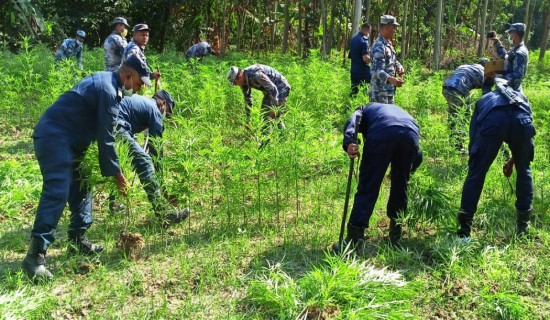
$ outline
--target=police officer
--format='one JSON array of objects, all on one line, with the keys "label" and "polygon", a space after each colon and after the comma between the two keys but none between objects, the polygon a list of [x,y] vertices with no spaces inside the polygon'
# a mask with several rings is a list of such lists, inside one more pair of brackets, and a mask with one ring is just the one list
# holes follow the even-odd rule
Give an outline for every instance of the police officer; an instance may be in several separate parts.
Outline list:
[{"label": "police officer", "polygon": [[350,43],[350,50],[348,56],[351,60],[351,97],[355,97],[358,93],[358,86],[369,84],[371,80],[370,64],[371,59],[370,52],[369,36],[371,29],[371,25],[367,23],[361,25],[360,31],[352,39]]},{"label": "police officer", "polygon": [[93,141],[97,141],[99,154],[99,162],[102,175],[115,177],[118,191],[125,195],[129,183],[121,171],[114,146],[114,126],[119,110],[119,104],[123,95],[130,95],[140,89],[144,84],[151,85],[146,65],[136,57],[132,57],[115,72],[99,72],[88,76],[70,90],[59,97],[56,102],[44,112],[34,130],[33,137],[35,154],[39,164],[43,178],[43,187],[31,234],[31,241],[28,252],[23,262],[23,269],[30,278],[50,279],[54,276],[45,267],[45,257],[47,248],[54,242],[56,226],[68,201],[71,215],[67,239],[73,244],[70,248],[84,254],[93,254],[101,252],[103,248],[90,242],[85,235],[86,230],[92,225],[92,191],[79,167],[88,147]]},{"label": "police officer", "polygon": [[[228,80],[232,85],[236,85],[241,87],[247,105],[246,112],[248,118],[250,114],[250,109],[253,105],[252,98],[252,88],[262,91],[264,95],[262,102],[262,111],[266,113],[265,120],[273,119],[277,119],[281,116],[282,112],[275,112],[271,107],[280,107],[284,105],[289,95],[291,88],[286,78],[275,69],[265,65],[255,64],[244,69],[239,69],[238,67],[232,66],[229,71],[227,76]],[[279,127],[284,129],[284,124],[281,120]]]},{"label": "police officer", "polygon": [[[503,76],[514,90],[522,90],[521,84],[524,77],[525,77],[529,55],[528,50],[523,41],[523,39],[525,32],[525,24],[521,23],[515,23],[510,25],[510,28],[506,32],[508,35],[508,41],[511,47],[511,49],[507,52],[498,38],[496,37],[490,39],[493,43],[494,48],[500,58],[505,60],[504,72]],[[492,78],[496,76],[495,72],[490,72],[485,76]]]},{"label": "police officer", "polygon": [[125,49],[128,44],[126,37],[128,30],[129,26],[126,19],[122,17],[117,17],[113,20],[112,24],[114,28],[113,32],[106,38],[104,43],[105,59],[105,71],[114,71],[118,69],[122,62],[122,58]]},{"label": "police officer", "polygon": [[404,67],[397,61],[396,54],[391,41],[399,25],[396,21],[396,18],[390,15],[383,15],[380,19],[380,33],[372,48],[372,77],[370,89],[370,101],[390,104],[394,104],[394,98],[396,87],[401,87],[404,81],[396,76],[398,75],[401,77],[404,73]]},{"label": "police officer", "polygon": [[464,132],[462,128],[466,126],[465,121],[460,121],[459,116],[460,109],[466,109],[467,115],[471,104],[470,95],[470,91],[477,88],[482,88],[484,81],[484,65],[488,59],[482,58],[479,63],[460,65],[444,82],[442,92],[448,103],[448,124],[451,135],[451,142],[458,151],[462,150],[464,142]]},{"label": "police officer", "polygon": [[359,174],[359,182],[347,228],[346,244],[350,242],[355,246],[364,236],[364,231],[369,225],[369,221],[379,194],[380,187],[388,167],[391,163],[391,183],[390,194],[387,205],[387,214],[390,219],[389,241],[393,245],[397,244],[401,237],[402,227],[396,220],[400,214],[404,214],[407,208],[407,187],[410,176],[418,167],[422,161],[422,154],[419,148],[419,128],[417,122],[409,114],[399,107],[392,104],[371,103],[357,109],[349,119],[344,129],[343,149],[347,152],[351,159],[359,156],[358,146],[354,141],[354,136],[357,116],[361,116],[358,132],[362,134],[365,141]]},{"label": "police officer", "polygon": [[75,56],[77,60],[78,64],[80,70],[83,70],[82,57],[83,44],[86,34],[83,30],[77,30],[75,39],[69,38],[64,40],[58,50],[55,56],[55,61],[59,61],[65,59]]},{"label": "police officer", "polygon": [[[517,171],[516,190],[517,228],[518,235],[525,235],[528,231],[528,224],[532,210],[533,190],[533,181],[530,166],[534,153],[534,144],[533,139],[535,132],[530,105],[525,97],[518,91],[514,91],[511,86],[503,85],[503,92],[496,90],[484,95],[476,104],[470,125],[470,136],[468,174],[463,187],[460,211],[458,217],[460,228],[457,233],[459,237],[470,237],[472,223],[483,187],[484,181],[489,168],[496,157],[503,142],[507,143],[511,151]],[[510,96],[516,96],[515,102],[511,102]]]},{"label": "police officer", "polygon": [[191,58],[197,58],[200,60],[210,54],[215,55],[219,55],[219,51],[215,51],[212,47],[208,42],[203,41],[196,44],[188,48],[187,52],[186,53],[186,59],[188,60]]},{"label": "police officer", "polygon": [[146,65],[149,70],[151,79],[159,79],[161,75],[160,72],[152,72],[149,66],[148,66],[146,57],[144,53],[145,47],[149,40],[149,34],[150,30],[147,24],[136,24],[133,29],[133,38],[130,42],[126,47],[123,54],[123,62],[127,60],[132,56],[136,56],[146,63]]},{"label": "police officer", "polygon": [[168,205],[162,201],[162,195],[170,200],[168,194],[161,191],[161,187],[155,172],[160,172],[160,163],[157,161],[163,152],[157,150],[158,143],[148,143],[146,147],[149,151],[150,155],[139,144],[134,138],[136,134],[148,129],[149,142],[154,139],[161,139],[164,130],[163,121],[163,117],[171,115],[175,106],[175,102],[169,93],[162,89],[154,95],[153,98],[144,97],[137,95],[128,98],[124,97],[120,104],[120,111],[118,115],[116,132],[118,137],[122,139],[128,145],[131,162],[139,177],[142,185],[153,208],[156,216],[163,220],[163,224],[178,223],[184,220],[189,215],[190,211],[187,207],[183,211],[177,210],[168,213],[170,209]]}]

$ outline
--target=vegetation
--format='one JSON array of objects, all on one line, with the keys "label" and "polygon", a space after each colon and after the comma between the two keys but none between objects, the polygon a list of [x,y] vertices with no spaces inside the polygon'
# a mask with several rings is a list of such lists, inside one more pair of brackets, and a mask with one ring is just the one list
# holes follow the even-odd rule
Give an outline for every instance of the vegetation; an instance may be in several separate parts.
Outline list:
[{"label": "vegetation", "polygon": [[[55,67],[51,53],[42,46],[31,49],[25,43],[21,55],[0,52],[3,94],[0,99],[4,114],[0,122],[0,318],[42,319],[47,318],[195,318],[289,319],[442,318],[517,319],[550,317],[550,259],[549,170],[550,73],[548,63],[530,66],[524,89],[532,103],[537,131],[535,160],[532,167],[535,184],[535,238],[516,240],[514,198],[501,171],[502,160],[497,160],[490,170],[474,224],[473,240],[457,240],[455,219],[468,159],[456,153],[448,142],[446,103],[440,92],[445,72],[430,73],[415,61],[406,61],[405,85],[397,92],[396,103],[414,115],[422,129],[421,144],[426,159],[411,181],[409,215],[402,249],[389,247],[384,239],[389,225],[385,213],[389,182],[385,180],[369,229],[366,249],[336,257],[326,251],[338,237],[344,197],[348,160],[341,148],[342,126],[354,108],[368,101],[364,94],[349,100],[349,71],[341,66],[339,54],[324,60],[313,50],[306,60],[285,56],[252,56],[232,53],[219,60],[211,56],[201,63],[188,65],[178,52],[149,56],[152,66],[159,65],[162,72],[162,87],[173,94],[177,102],[174,118],[167,122],[163,180],[169,191],[194,210],[185,224],[166,229],[157,224],[138,182],[133,185],[124,214],[108,215],[106,197],[113,183],[99,175],[93,147],[87,161],[95,187],[94,224],[89,233],[91,239],[106,245],[106,252],[94,258],[66,255],[67,211],[57,230],[57,240],[48,252],[48,263],[57,278],[51,283],[34,286],[20,270],[41,189],[41,176],[33,152],[31,133],[40,115],[56,98],[80,79],[72,60]],[[273,127],[268,137],[261,133],[260,93],[254,92],[255,105],[249,125],[245,121],[244,103],[240,89],[228,85],[224,75],[232,64],[243,67],[256,62],[268,63],[283,73],[292,85],[284,131]],[[142,234],[145,241],[141,260],[130,260],[116,245],[121,229]],[[86,53],[87,72],[103,69],[102,49]],[[126,173],[132,179],[122,145],[119,153]],[[257,147],[269,138],[269,143],[262,148]]]}]

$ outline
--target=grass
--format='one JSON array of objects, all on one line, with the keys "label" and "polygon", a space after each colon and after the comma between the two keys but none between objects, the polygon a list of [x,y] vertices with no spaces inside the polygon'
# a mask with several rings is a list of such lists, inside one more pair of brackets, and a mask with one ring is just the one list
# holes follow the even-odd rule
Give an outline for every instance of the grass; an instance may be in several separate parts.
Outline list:
[{"label": "grass", "polygon": [[[406,61],[406,85],[398,91],[395,102],[413,114],[420,124],[424,162],[411,180],[403,248],[393,249],[384,241],[389,225],[385,213],[389,181],[385,181],[368,231],[367,247],[357,255],[331,256],[326,250],[337,240],[344,199],[348,161],[341,148],[342,126],[354,108],[368,101],[364,95],[349,100],[349,74],[338,56],[324,62],[314,53],[306,61],[289,57],[231,54],[221,60],[211,57],[190,68],[176,52],[150,56],[153,66],[160,65],[162,87],[172,93],[177,103],[174,119],[166,123],[163,181],[168,190],[194,211],[183,225],[164,229],[157,224],[137,180],[130,194],[126,214],[108,215],[106,197],[114,183],[98,175],[95,146],[90,149],[86,162],[94,185],[94,224],[88,236],[107,247],[103,255],[93,258],[66,255],[68,211],[60,222],[56,241],[48,252],[48,265],[57,278],[51,283],[34,286],[20,271],[41,189],[41,176],[32,149],[32,129],[42,112],[81,77],[70,62],[54,67],[52,54],[42,48],[30,48],[18,57],[1,51],[4,94],[0,97],[3,113],[0,123],[0,319],[81,318],[100,319],[139,318],[319,319],[438,318],[517,319],[550,317],[549,186],[548,171],[550,167],[548,123],[550,119],[550,71],[546,65],[531,64],[524,89],[533,106],[537,134],[533,175],[535,182],[535,215],[533,222],[535,237],[525,240],[515,239],[515,200],[501,171],[502,161],[495,161],[488,174],[470,241],[455,238],[456,217],[468,159],[455,152],[448,142],[446,103],[439,90],[447,72],[431,73],[414,61]],[[267,146],[257,149],[262,140],[261,93],[254,92],[255,104],[247,130],[242,94],[238,88],[227,85],[225,75],[231,64],[243,67],[253,63],[267,63],[282,72],[292,85],[285,131],[272,128]],[[115,244],[122,229],[141,233],[146,241],[142,260],[132,261]],[[103,68],[102,50],[84,53],[86,72]],[[118,147],[125,172],[132,178],[122,144]]]}]

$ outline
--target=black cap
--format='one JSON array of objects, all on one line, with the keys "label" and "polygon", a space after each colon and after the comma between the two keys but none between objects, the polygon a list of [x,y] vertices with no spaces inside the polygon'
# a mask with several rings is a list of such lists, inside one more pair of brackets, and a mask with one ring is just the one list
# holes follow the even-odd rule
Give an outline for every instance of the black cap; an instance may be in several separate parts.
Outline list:
[{"label": "black cap", "polygon": [[135,32],[138,31],[142,31],[147,30],[145,31],[150,31],[150,30],[147,24],[137,24],[133,27],[133,31]]},{"label": "black cap", "polygon": [[125,62],[127,64],[133,69],[137,71],[141,79],[147,86],[151,86],[150,75],[150,70],[144,61],[135,55],[131,55]]}]

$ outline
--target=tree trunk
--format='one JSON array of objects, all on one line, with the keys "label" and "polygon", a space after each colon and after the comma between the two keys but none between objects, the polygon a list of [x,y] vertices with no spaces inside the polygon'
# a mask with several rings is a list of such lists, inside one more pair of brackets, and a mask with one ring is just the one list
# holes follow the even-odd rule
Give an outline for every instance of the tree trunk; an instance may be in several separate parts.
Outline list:
[{"label": "tree trunk", "polygon": [[298,3],[298,11],[299,19],[297,35],[297,50],[298,56],[302,57],[302,45],[303,47],[302,41],[303,43],[302,34],[302,0],[299,0]]},{"label": "tree trunk", "polygon": [[271,14],[269,14],[270,24],[270,33],[271,38],[270,45],[270,50],[273,52],[275,48],[275,30],[276,18],[275,14],[277,10],[278,2],[279,1],[274,1],[274,5],[273,10]]},{"label": "tree trunk", "polygon": [[334,47],[334,40],[335,38],[334,27],[336,23],[336,15],[337,17],[336,10],[335,0],[329,0],[331,8],[330,16],[331,16],[329,29],[328,36],[328,50],[330,53],[333,47]]},{"label": "tree trunk", "polygon": [[[490,32],[493,28],[493,25],[495,8],[496,0],[492,0],[491,3],[491,10],[489,17],[488,29]],[[489,41],[487,41],[485,45],[485,50],[487,50],[489,46]]]},{"label": "tree trunk", "polygon": [[323,58],[326,58],[328,54],[327,41],[327,6],[326,1],[328,0],[321,0],[321,16],[323,32],[322,37],[322,54]]},{"label": "tree trunk", "polygon": [[354,5],[353,17],[352,26],[352,30],[351,34],[353,35],[354,34],[358,31],[360,23],[361,15],[361,0],[355,0]]},{"label": "tree trunk", "polygon": [[369,22],[370,11],[371,7],[371,0],[366,0],[365,3],[365,17],[364,22],[367,23]]},{"label": "tree trunk", "polygon": [[527,43],[529,34],[529,21],[530,3],[532,1],[528,0],[525,0],[525,6],[524,23],[526,24],[526,28],[524,38],[524,42]]},{"label": "tree trunk", "polygon": [[482,10],[480,14],[481,18],[480,32],[480,36],[477,55],[478,57],[482,57],[483,56],[484,48],[486,24],[486,20],[488,4],[488,0],[483,0],[483,6]]},{"label": "tree trunk", "polygon": [[283,41],[282,54],[286,54],[288,47],[288,38],[290,27],[290,19],[289,12],[290,0],[285,0],[284,9],[284,28]]},{"label": "tree trunk", "polygon": [[443,4],[443,0],[438,0],[436,14],[436,20],[435,39],[433,61],[433,70],[439,70],[440,59],[441,47],[441,30],[442,18]]},{"label": "tree trunk", "polygon": [[547,7],[546,9],[544,22],[542,27],[543,27],[540,40],[541,45],[539,57],[539,62],[543,62],[545,54],[548,44],[548,39],[550,31],[550,7]]},{"label": "tree trunk", "polygon": [[407,28],[408,8],[410,0],[406,0],[404,10],[403,19],[402,36],[401,51],[400,60],[403,61],[405,60],[405,53],[407,45]]},{"label": "tree trunk", "polygon": [[408,19],[411,25],[408,32],[407,37],[405,54],[408,55],[410,51],[410,47],[412,39],[412,37],[414,26],[414,20],[416,1],[414,0],[412,0],[411,6],[409,14],[409,19]]}]

